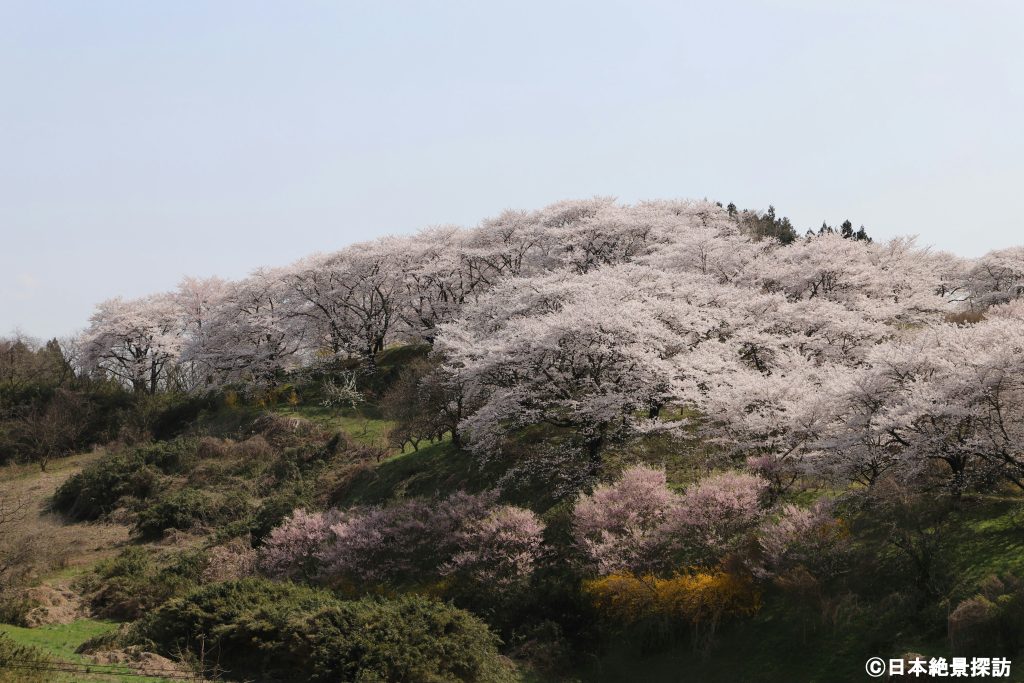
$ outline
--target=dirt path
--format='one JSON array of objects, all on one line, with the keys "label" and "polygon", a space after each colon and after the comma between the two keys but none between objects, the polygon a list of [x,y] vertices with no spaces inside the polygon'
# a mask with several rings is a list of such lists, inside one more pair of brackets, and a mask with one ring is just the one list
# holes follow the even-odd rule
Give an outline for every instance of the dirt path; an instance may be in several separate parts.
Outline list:
[{"label": "dirt path", "polygon": [[125,525],[105,522],[73,523],[64,522],[60,515],[49,510],[50,499],[59,486],[68,478],[99,457],[100,453],[88,453],[51,462],[46,472],[41,472],[37,466],[7,466],[0,468],[0,493],[6,500],[19,501],[24,504],[24,516],[11,526],[4,545],[8,552],[16,552],[22,555],[30,577],[60,589],[72,578],[105,557],[113,556],[129,539],[129,528]]}]

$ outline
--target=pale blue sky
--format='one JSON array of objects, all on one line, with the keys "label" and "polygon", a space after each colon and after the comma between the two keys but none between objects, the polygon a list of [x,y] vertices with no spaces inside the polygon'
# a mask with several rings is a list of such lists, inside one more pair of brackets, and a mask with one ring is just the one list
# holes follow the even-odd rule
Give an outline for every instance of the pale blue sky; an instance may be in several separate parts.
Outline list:
[{"label": "pale blue sky", "polygon": [[17,327],[34,336],[64,335],[84,326],[93,305],[101,299],[171,289],[184,274],[238,277],[260,265],[283,264],[312,251],[336,249],[352,241],[444,223],[470,225],[507,207],[532,209],[561,198],[613,195],[623,199],[704,197],[758,209],[773,203],[801,229],[849,217],[878,237],[920,233],[923,242],[968,255],[1024,242],[1016,200],[1024,178],[1024,5],[992,0],[790,0],[677,2],[343,2],[0,0],[0,334]]}]

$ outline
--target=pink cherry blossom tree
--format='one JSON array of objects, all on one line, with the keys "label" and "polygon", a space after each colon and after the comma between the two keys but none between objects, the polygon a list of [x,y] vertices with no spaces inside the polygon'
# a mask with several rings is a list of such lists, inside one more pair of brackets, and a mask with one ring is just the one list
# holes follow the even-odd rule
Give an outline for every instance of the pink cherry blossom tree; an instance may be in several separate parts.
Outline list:
[{"label": "pink cherry blossom tree", "polygon": [[573,514],[573,529],[576,540],[601,574],[629,571],[639,575],[645,575],[664,569],[671,561],[672,540],[670,529],[682,503],[681,497],[668,488],[664,470],[641,466],[634,466],[625,470],[617,481],[599,486],[590,494],[581,496],[576,503]]},{"label": "pink cherry blossom tree", "polygon": [[490,510],[484,518],[467,520],[453,537],[454,555],[440,567],[442,574],[451,575],[469,581],[477,586],[500,592],[506,592],[525,583],[532,574],[541,555],[544,525],[532,511],[512,506],[504,505]]},{"label": "pink cherry blossom tree", "polygon": [[310,579],[318,575],[320,571],[319,554],[330,537],[332,527],[343,522],[344,516],[334,509],[324,512],[309,512],[301,508],[295,510],[281,525],[273,529],[264,541],[259,550],[258,565],[263,572],[274,578],[303,579]]}]

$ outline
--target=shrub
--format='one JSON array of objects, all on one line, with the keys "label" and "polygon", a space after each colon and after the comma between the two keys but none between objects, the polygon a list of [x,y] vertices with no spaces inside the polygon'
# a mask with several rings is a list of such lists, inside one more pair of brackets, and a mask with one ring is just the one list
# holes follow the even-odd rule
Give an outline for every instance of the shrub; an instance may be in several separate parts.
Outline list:
[{"label": "shrub", "polygon": [[261,545],[274,529],[282,524],[293,512],[300,505],[301,497],[293,493],[274,495],[264,500],[253,514],[249,530],[254,547]]},{"label": "shrub", "polygon": [[653,634],[660,638],[669,634],[678,624],[689,625],[696,646],[706,649],[711,645],[718,626],[724,618],[754,614],[761,607],[760,595],[751,581],[746,578],[722,571],[676,574],[668,579],[652,576],[638,577],[629,573],[621,573],[585,581],[582,590],[593,602],[599,613],[611,624],[621,627],[640,622],[655,627]]},{"label": "shrub", "polygon": [[229,444],[222,439],[211,436],[203,436],[198,441],[196,447],[196,457],[201,460],[208,459],[219,459],[224,457],[228,452]]},{"label": "shrub", "polygon": [[233,456],[251,460],[256,460],[263,461],[271,459],[275,454],[274,449],[262,435],[257,434],[243,441],[232,444],[228,449]]},{"label": "shrub", "polygon": [[7,634],[0,633],[0,683],[44,683],[51,680],[51,673],[44,669],[51,661],[39,648],[16,644]]},{"label": "shrub", "polygon": [[157,395],[148,399],[156,404],[151,407],[150,430],[154,439],[162,440],[171,439],[187,430],[203,411],[213,408],[217,404],[213,395],[194,395],[167,393]]},{"label": "shrub", "polygon": [[323,466],[331,461],[342,447],[351,446],[339,433],[326,440],[320,437],[306,439],[295,446],[283,447],[278,455],[271,463],[268,472],[278,484],[291,481],[301,481],[303,476],[311,472],[322,470]]},{"label": "shrub", "polygon": [[1010,574],[1003,577],[990,576],[980,584],[978,594],[959,603],[948,619],[948,632],[951,646],[957,654],[978,655],[988,652],[1013,656],[1024,646],[1024,583]]},{"label": "shrub", "polygon": [[497,652],[498,640],[482,622],[466,612],[431,599],[413,596],[391,601],[375,600],[341,601],[327,591],[257,579],[248,579],[204,587],[185,597],[171,601],[142,619],[135,629],[135,639],[168,654],[205,648],[207,656],[239,677],[262,677],[285,681],[489,681],[512,680],[506,664]]},{"label": "shrub", "polygon": [[119,619],[135,619],[170,599],[185,594],[197,586],[209,562],[206,556],[200,551],[187,551],[165,558],[155,558],[151,550],[138,547],[129,547],[113,558],[100,563],[93,572],[82,579],[79,587],[89,600],[91,607],[98,616]]},{"label": "shrub", "polygon": [[211,495],[195,488],[185,488],[161,498],[139,511],[133,530],[143,539],[152,539],[161,537],[169,529],[186,530],[228,521],[239,512],[235,500],[217,503]]},{"label": "shrub", "polygon": [[214,505],[209,495],[196,489],[184,489],[156,502],[139,512],[134,529],[144,539],[160,538],[167,529],[188,530],[199,524],[208,524],[214,520]]},{"label": "shrub", "polygon": [[948,619],[948,632],[951,646],[957,654],[975,653],[998,637],[998,607],[984,596],[979,595],[959,603]]},{"label": "shrub", "polygon": [[196,463],[197,442],[193,439],[187,438],[180,438],[169,441],[160,441],[135,447],[133,454],[134,458],[161,471],[166,474],[179,474],[189,471]]},{"label": "shrub", "polygon": [[195,461],[196,442],[189,439],[179,439],[169,442],[156,443],[107,454],[67,480],[56,491],[53,501],[54,508],[75,520],[93,520],[114,510],[125,496],[143,499],[151,497],[157,489],[160,473],[171,474],[187,471]]},{"label": "shrub", "polygon": [[725,615],[754,613],[760,608],[760,596],[749,581],[725,571],[676,574],[670,578],[638,577],[629,573],[620,573],[585,581],[584,592],[591,597],[601,612],[614,620],[626,623],[652,616],[680,618],[692,623],[699,623],[718,620]]},{"label": "shrub", "polygon": [[202,582],[208,583],[242,579],[254,575],[256,570],[257,553],[249,544],[239,539],[235,539],[227,543],[210,548],[207,555],[208,560],[202,574]]},{"label": "shrub", "polygon": [[90,465],[64,482],[56,491],[53,501],[54,508],[75,520],[93,520],[114,510],[125,495],[143,499],[152,494],[157,476],[154,470],[146,467],[144,462],[134,454],[124,453],[113,453]]}]

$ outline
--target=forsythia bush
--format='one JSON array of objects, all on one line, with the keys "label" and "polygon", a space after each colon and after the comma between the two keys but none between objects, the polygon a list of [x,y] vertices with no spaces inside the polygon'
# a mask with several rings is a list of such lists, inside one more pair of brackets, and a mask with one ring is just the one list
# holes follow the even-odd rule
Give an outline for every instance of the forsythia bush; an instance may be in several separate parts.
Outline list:
[{"label": "forsythia bush", "polygon": [[715,624],[724,616],[752,614],[760,608],[760,595],[750,581],[726,572],[717,571],[677,574],[668,579],[651,576],[638,577],[628,572],[618,573],[586,581],[582,589],[593,601],[601,613],[616,621],[628,623],[649,617],[659,617],[684,620],[694,625]]}]

